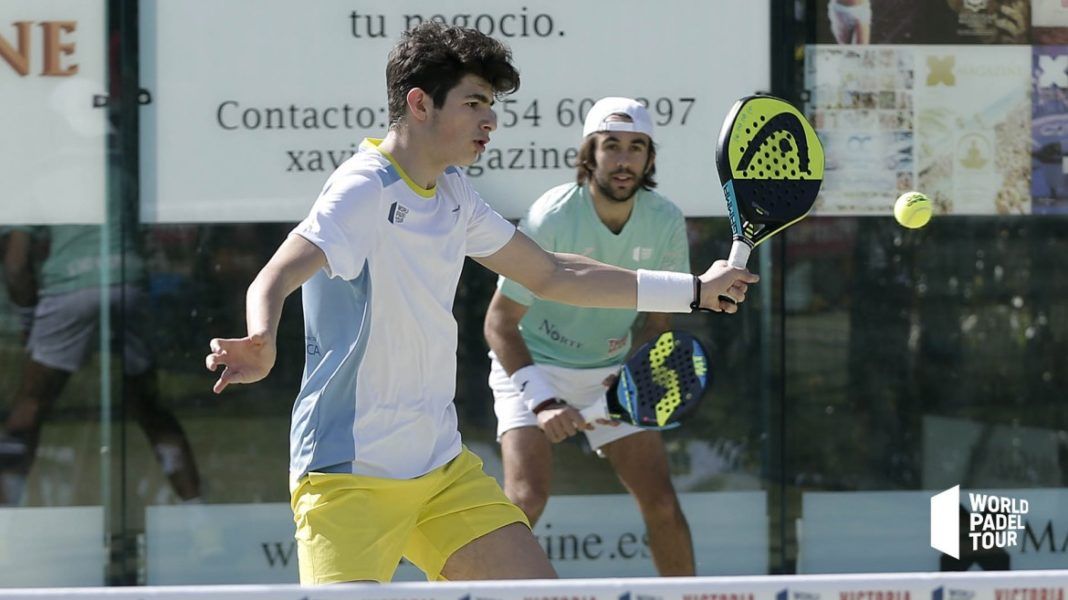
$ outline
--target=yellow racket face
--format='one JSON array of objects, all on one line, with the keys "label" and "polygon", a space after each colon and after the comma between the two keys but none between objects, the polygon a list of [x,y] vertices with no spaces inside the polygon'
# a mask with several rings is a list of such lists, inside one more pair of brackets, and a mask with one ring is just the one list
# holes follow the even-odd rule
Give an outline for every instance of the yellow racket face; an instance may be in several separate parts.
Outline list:
[{"label": "yellow racket face", "polygon": [[768,97],[756,97],[744,102],[735,118],[727,145],[728,161],[733,180],[796,181],[819,181],[823,180],[825,159],[822,145],[814,130],[802,114],[792,105],[780,99]]},{"label": "yellow racket face", "polygon": [[814,203],[823,179],[825,158],[822,145],[814,130],[801,113],[791,104],[778,98],[767,96],[752,96],[739,101],[725,120],[717,148],[717,166],[728,205],[728,212],[735,238],[747,241],[750,246],[755,246],[808,214]]}]

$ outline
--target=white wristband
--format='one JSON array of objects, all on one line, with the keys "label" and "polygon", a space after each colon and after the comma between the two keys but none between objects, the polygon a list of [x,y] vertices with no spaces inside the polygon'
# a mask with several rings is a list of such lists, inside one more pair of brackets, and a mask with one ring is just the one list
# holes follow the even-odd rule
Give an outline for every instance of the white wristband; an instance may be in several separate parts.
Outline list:
[{"label": "white wristband", "polygon": [[694,300],[695,290],[694,276],[691,274],[666,271],[656,271],[640,269],[637,272],[637,308],[638,312],[687,313],[691,312],[691,304]]},{"label": "white wristband", "polygon": [[516,371],[511,375],[511,380],[528,409],[532,410],[541,403],[558,395],[549,383],[544,373],[535,365],[531,364]]}]

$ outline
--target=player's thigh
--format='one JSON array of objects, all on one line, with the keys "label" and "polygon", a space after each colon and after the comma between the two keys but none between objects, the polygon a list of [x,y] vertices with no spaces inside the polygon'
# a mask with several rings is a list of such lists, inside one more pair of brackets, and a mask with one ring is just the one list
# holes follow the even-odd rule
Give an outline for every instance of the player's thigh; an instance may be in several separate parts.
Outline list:
[{"label": "player's thigh", "polygon": [[519,523],[512,523],[473,540],[452,554],[442,570],[441,577],[446,580],[525,579],[547,579],[558,577],[547,557],[528,527]]},{"label": "player's thigh", "polygon": [[[481,460],[465,447],[459,456],[444,467],[433,473],[434,492],[420,508],[416,526],[403,550],[404,556],[426,573],[429,581],[443,578],[445,565],[453,555],[476,540],[511,525],[519,525],[532,539],[526,515],[507,498],[496,480],[484,473]],[[512,551],[505,548],[501,553],[509,556]],[[461,556],[457,564],[467,564]],[[476,568],[466,565],[462,571]]]},{"label": "player's thigh", "polygon": [[552,444],[539,428],[529,426],[509,430],[501,436],[501,445],[506,491],[523,491],[544,495],[548,494],[551,483],[552,459]]},{"label": "player's thigh", "polygon": [[292,494],[291,502],[295,520],[300,580],[303,585],[355,581],[390,581],[402,555],[404,546],[415,526],[419,503],[423,495],[416,480],[389,480],[345,474],[311,473],[299,482]]},{"label": "player's thigh", "polygon": [[644,430],[614,441],[600,448],[600,452],[607,458],[626,488],[640,500],[646,498],[650,499],[672,493],[674,489],[671,483],[667,453],[660,433],[656,431]]}]

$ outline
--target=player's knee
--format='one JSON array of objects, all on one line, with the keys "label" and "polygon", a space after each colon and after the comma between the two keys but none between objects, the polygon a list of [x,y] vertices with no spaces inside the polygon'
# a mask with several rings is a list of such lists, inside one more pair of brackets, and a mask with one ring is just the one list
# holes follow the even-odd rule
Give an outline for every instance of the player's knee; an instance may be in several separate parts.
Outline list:
[{"label": "player's knee", "polygon": [[681,508],[674,490],[670,489],[658,490],[649,494],[644,494],[639,500],[641,511],[646,520],[661,523],[675,521],[682,518]]},{"label": "player's knee", "polygon": [[525,485],[516,485],[505,491],[510,499],[525,513],[532,524],[538,520],[543,512],[547,503],[548,497],[548,493],[533,486]]}]

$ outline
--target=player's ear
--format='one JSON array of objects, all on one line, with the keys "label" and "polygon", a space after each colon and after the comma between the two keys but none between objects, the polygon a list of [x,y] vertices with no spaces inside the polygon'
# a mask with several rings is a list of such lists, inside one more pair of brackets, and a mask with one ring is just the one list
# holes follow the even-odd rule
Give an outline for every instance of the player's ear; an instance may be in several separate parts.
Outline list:
[{"label": "player's ear", "polygon": [[644,170],[642,175],[648,174],[652,170],[655,165],[656,155],[656,148],[654,143],[649,139],[649,144],[647,148],[648,156]]},{"label": "player's ear", "polygon": [[409,90],[406,96],[406,102],[409,112],[414,119],[420,121],[424,121],[428,118],[430,105],[433,99],[422,89],[417,87]]}]

